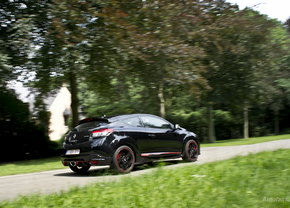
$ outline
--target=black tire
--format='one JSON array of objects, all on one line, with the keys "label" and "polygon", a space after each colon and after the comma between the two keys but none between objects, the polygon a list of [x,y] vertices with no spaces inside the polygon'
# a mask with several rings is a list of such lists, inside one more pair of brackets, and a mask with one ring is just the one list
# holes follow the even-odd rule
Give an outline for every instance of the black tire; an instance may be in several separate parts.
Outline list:
[{"label": "black tire", "polygon": [[197,160],[199,153],[199,147],[196,141],[194,140],[191,140],[187,141],[187,142],[184,147],[182,158],[184,161],[193,162]]},{"label": "black tire", "polygon": [[130,147],[123,145],[125,146],[120,146],[115,152],[113,156],[113,158],[111,166],[112,169],[116,170],[121,173],[129,173],[134,167],[135,158],[134,153]]},{"label": "black tire", "polygon": [[89,170],[91,166],[90,165],[78,166],[72,166],[69,164],[70,169],[75,172],[78,173],[85,173]]}]

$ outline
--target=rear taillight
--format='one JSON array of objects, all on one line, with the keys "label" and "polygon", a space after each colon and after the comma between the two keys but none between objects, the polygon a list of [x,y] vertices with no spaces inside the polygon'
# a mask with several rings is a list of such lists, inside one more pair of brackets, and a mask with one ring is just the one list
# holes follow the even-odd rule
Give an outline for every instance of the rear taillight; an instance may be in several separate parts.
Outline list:
[{"label": "rear taillight", "polygon": [[93,131],[91,136],[94,137],[102,137],[107,136],[113,132],[113,129],[100,129],[102,130]]}]

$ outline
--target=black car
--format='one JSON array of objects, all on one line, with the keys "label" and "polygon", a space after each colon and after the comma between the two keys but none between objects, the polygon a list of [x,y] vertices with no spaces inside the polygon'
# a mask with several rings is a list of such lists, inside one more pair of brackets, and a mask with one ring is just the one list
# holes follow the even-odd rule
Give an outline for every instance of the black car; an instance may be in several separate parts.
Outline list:
[{"label": "black car", "polygon": [[111,117],[99,118],[89,118],[81,120],[78,125],[67,134],[62,148],[61,159],[64,166],[69,166],[72,171],[79,173],[87,172],[91,166],[96,166],[109,165],[114,169],[122,173],[130,172],[133,168],[135,164],[140,164],[152,162],[161,158],[168,159],[181,157],[187,161],[196,161],[200,152],[199,142],[195,134],[180,127],[178,124],[174,125],[167,121],[159,117],[148,114],[131,114]]}]

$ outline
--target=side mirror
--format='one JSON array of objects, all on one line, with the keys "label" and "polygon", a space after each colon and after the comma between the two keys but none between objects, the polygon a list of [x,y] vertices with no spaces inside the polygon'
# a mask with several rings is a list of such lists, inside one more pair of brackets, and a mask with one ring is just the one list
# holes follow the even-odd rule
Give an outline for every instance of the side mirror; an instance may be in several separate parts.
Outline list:
[{"label": "side mirror", "polygon": [[180,129],[180,125],[179,124],[175,124],[174,127],[174,129]]}]

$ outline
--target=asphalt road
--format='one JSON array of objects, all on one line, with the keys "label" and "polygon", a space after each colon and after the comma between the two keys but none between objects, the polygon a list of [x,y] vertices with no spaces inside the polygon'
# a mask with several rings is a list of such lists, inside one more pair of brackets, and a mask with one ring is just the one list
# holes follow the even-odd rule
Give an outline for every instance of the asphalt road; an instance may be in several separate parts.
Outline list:
[{"label": "asphalt road", "polygon": [[[110,175],[108,176],[102,175],[102,172],[109,167],[103,166],[101,167],[91,168],[88,174],[79,175],[74,173],[69,169],[65,169],[18,175],[0,177],[0,200],[9,200],[21,195],[35,194],[39,193],[44,194],[49,194],[66,190],[73,186],[84,186],[93,182],[104,183],[108,181],[115,181],[119,180],[123,177],[138,176],[138,175],[148,173],[154,169],[138,170],[133,171],[129,174],[123,175]],[[201,148],[201,154],[197,162],[191,163],[180,163],[176,160],[176,164],[167,166],[164,168],[175,168],[187,165],[196,165],[216,161],[228,159],[239,155],[243,155],[253,154],[264,151],[270,151],[280,149],[290,149],[290,139],[286,140],[282,140],[263,143],[250,145],[246,145],[222,147],[211,147]]]}]

